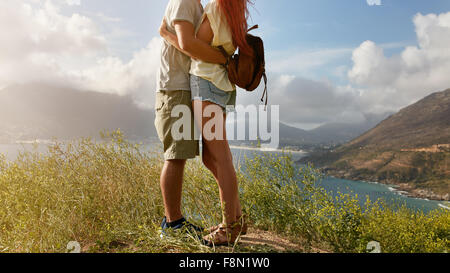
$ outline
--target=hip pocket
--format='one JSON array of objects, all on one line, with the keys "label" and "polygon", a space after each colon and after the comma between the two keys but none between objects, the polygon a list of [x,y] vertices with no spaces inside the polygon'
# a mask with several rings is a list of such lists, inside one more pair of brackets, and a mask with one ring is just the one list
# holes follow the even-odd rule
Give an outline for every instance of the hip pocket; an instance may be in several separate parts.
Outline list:
[{"label": "hip pocket", "polygon": [[210,83],[210,91],[214,94],[223,98],[229,96],[229,92],[224,91],[216,87],[214,84]]},{"label": "hip pocket", "polygon": [[165,98],[165,94],[158,92],[157,94],[156,92],[155,105],[155,111],[159,112],[163,110],[163,109],[166,104],[164,98]]}]

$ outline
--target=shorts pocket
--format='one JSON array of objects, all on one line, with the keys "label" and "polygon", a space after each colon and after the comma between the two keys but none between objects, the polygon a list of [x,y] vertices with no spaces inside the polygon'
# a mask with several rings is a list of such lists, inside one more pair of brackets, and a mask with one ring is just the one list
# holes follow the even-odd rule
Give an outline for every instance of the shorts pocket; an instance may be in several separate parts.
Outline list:
[{"label": "shorts pocket", "polygon": [[155,109],[158,113],[159,112],[164,108],[165,104],[164,98],[164,94],[160,93],[158,93],[156,94],[155,105]]},{"label": "shorts pocket", "polygon": [[219,89],[217,87],[213,86],[211,86],[210,91],[215,95],[217,95],[223,98],[229,96],[229,93]]},{"label": "shorts pocket", "polygon": [[155,108],[155,110],[159,112],[160,111],[164,108],[165,103],[163,102],[157,102],[157,104]]},{"label": "shorts pocket", "polygon": [[200,85],[199,87],[199,78],[193,75],[191,75],[190,82],[190,86],[192,90],[194,88],[199,89]]}]

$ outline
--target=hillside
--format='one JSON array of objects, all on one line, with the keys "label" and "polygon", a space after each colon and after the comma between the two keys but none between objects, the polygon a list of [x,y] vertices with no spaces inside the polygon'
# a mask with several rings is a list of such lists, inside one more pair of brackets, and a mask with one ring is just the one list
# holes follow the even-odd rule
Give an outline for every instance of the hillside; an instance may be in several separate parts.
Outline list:
[{"label": "hillside", "polygon": [[77,90],[40,84],[18,85],[9,87],[0,91],[0,142],[10,142],[18,140],[48,139],[55,137],[63,139],[90,136],[96,137],[102,129],[113,130],[119,128],[129,137],[135,139],[146,139],[156,135],[153,123],[154,115],[153,110],[144,110],[137,107],[130,97],[122,97],[117,95],[94,92],[84,92]]},{"label": "hillside", "polygon": [[[305,130],[288,125],[282,122],[279,123],[280,148],[300,148],[303,150],[314,150],[318,148],[343,144],[359,136],[368,130],[372,128],[389,115],[389,113],[385,113],[380,115],[367,115],[363,121],[355,123],[327,123],[311,130]],[[252,146],[256,145],[255,141],[230,141],[234,145],[239,145]],[[247,129],[249,126],[247,120]]]},{"label": "hillside", "polygon": [[365,115],[364,120],[360,122],[354,123],[331,123],[325,124],[317,128],[310,131],[310,133],[314,135],[315,139],[320,140],[321,143],[325,143],[342,144],[347,142],[360,136],[364,133],[373,128],[379,123],[390,115],[395,113],[384,113],[380,114]]},{"label": "hillside", "polygon": [[333,151],[312,155],[301,160],[302,163],[310,162],[323,167],[330,174],[338,177],[350,179],[375,181],[397,185],[400,189],[408,191],[413,195],[428,198],[450,200],[450,88],[448,90],[432,94],[414,104],[403,109],[396,114],[391,116],[366,133]]}]

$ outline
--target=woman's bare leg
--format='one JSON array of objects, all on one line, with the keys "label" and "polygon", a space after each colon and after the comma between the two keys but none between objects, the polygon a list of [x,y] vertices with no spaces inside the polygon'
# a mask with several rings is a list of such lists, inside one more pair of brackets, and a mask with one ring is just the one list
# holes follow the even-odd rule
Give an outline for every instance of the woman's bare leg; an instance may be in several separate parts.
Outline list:
[{"label": "woman's bare leg", "polygon": [[[211,171],[216,180],[217,183],[219,183],[217,173],[216,164],[214,164],[214,159],[210,151],[205,144],[203,144],[202,161],[206,168]],[[242,212],[241,205],[239,199],[239,195],[238,197],[235,201],[236,215],[236,220],[239,220],[242,216]]]},{"label": "woman's bare leg", "polygon": [[[242,215],[239,199],[237,178],[232,159],[232,155],[226,137],[226,115],[221,116],[205,117],[203,115],[200,117],[196,115],[196,120],[203,133],[204,126],[212,119],[220,119],[216,122],[221,126],[223,134],[221,139],[214,139],[210,140],[206,137],[203,138],[203,144],[204,156],[203,160],[206,167],[211,170],[219,186],[220,197],[224,211],[224,224],[230,224],[236,222],[238,217]],[[198,115],[202,113],[206,107],[218,107],[222,113],[221,107],[209,102],[200,102],[193,102],[194,112]],[[202,107],[202,112],[198,111],[195,107]]]}]

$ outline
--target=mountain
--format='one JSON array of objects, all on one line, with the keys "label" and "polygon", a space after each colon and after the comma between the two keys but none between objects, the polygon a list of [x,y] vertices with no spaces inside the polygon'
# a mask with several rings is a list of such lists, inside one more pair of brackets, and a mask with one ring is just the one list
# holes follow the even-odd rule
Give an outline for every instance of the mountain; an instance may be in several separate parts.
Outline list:
[{"label": "mountain", "polygon": [[[101,129],[112,130],[119,128],[130,138],[144,140],[157,136],[153,126],[154,112],[150,109],[140,109],[133,102],[131,97],[94,92],[82,91],[64,87],[36,83],[32,84],[11,86],[0,91],[0,142],[9,142],[19,140],[48,139],[54,137],[65,139],[83,136],[98,136]],[[280,147],[293,146],[309,149],[321,145],[334,145],[344,143],[363,133],[374,126],[386,116],[380,116],[367,116],[363,122],[354,124],[326,124],[316,129],[308,131],[280,123]],[[254,141],[234,141],[233,144],[242,145],[255,145]]]},{"label": "mountain", "polygon": [[310,133],[314,135],[316,140],[318,140],[322,143],[335,144],[342,144],[347,142],[361,135],[376,126],[380,122],[388,117],[394,113],[387,112],[382,114],[366,114],[363,121],[355,123],[328,123],[310,131]]},{"label": "mountain", "polygon": [[101,130],[112,130],[120,128],[130,139],[147,139],[156,135],[153,123],[154,119],[153,111],[138,108],[133,102],[131,97],[122,97],[117,95],[94,92],[83,92],[78,90],[42,84],[29,84],[25,85],[16,85],[0,90],[0,142],[8,142],[20,140],[49,139],[53,137],[64,139],[85,136],[98,137]]},{"label": "mountain", "polygon": [[361,135],[370,129],[374,127],[381,121],[393,113],[383,113],[385,114],[374,115],[366,115],[363,121],[354,123],[327,123],[317,128],[310,130],[304,130],[289,126],[283,123],[280,123],[280,141],[283,146],[290,145],[300,145],[302,146],[307,145],[311,146],[324,145],[337,145],[345,143]]},{"label": "mountain", "polygon": [[314,135],[309,132],[309,131],[290,126],[280,122],[279,128],[280,132],[280,141],[282,144],[291,145],[302,145],[315,144],[317,143],[315,139],[314,140]]},{"label": "mountain", "polygon": [[[360,135],[369,129],[376,125],[376,123],[366,121],[354,124],[340,123],[329,123],[312,130],[305,130],[290,126],[282,122],[279,123],[280,147],[293,149],[298,148],[305,150],[313,150],[322,146],[332,146],[342,144]],[[256,141],[242,140],[240,141],[230,141],[234,145],[252,146],[256,145]],[[246,123],[248,129],[248,120]]]},{"label": "mountain", "polygon": [[337,149],[320,154],[314,154],[302,159],[301,163],[313,163],[324,168],[329,174],[347,179],[375,181],[397,185],[400,189],[405,190],[416,196],[446,200],[450,199],[450,88],[448,90],[432,94],[414,104],[407,107],[383,121],[374,128]]}]

